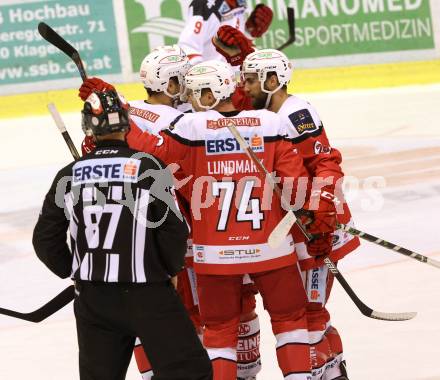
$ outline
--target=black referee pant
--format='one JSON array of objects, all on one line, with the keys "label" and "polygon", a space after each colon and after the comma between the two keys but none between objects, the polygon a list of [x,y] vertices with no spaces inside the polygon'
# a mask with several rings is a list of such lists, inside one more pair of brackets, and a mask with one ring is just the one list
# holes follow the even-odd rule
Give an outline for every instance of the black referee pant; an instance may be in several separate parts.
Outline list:
[{"label": "black referee pant", "polygon": [[76,318],[79,352],[80,380],[124,380],[132,355],[136,337],[140,338],[145,351],[152,366],[155,380],[212,380],[212,369],[210,360],[198,337],[194,327],[178,295],[170,282],[147,284],[132,284],[104,283],[81,281],[76,286],[79,293],[74,300],[74,309]]}]

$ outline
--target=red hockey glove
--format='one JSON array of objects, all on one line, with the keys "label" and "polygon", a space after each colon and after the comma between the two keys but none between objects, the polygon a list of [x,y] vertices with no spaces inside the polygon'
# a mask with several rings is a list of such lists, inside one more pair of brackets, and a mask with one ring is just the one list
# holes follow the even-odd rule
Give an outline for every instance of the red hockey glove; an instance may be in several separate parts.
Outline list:
[{"label": "red hockey glove", "polygon": [[212,42],[218,52],[223,55],[232,66],[240,66],[248,54],[254,52],[254,49],[250,40],[239,30],[229,25],[224,25],[219,28],[216,36],[212,40]]},{"label": "red hockey glove", "polygon": [[81,146],[82,156],[86,155],[86,154],[90,153],[96,148],[96,144],[94,140],[93,136],[85,136],[84,140],[82,142]]},{"label": "red hockey glove", "polygon": [[79,90],[79,92],[78,96],[84,101],[88,98],[91,93],[95,91],[100,91],[115,90],[114,86],[106,82],[99,78],[93,77],[85,80],[81,86]]},{"label": "red hockey glove", "polygon": [[250,34],[253,37],[257,38],[262,36],[269,28],[272,21],[273,16],[273,12],[270,8],[263,4],[258,4],[252,12],[247,20],[245,25],[246,29]]},{"label": "red hockey glove", "polygon": [[312,256],[330,255],[332,248],[332,233],[335,231],[337,223],[337,218],[336,205],[339,201],[332,192],[325,189],[316,191],[312,191],[312,194],[304,207],[305,210],[314,213],[309,217],[305,215],[300,217],[301,221],[305,226],[308,232],[313,235],[313,239],[307,243],[308,253]]},{"label": "red hockey glove", "polygon": [[309,255],[314,257],[321,256],[328,256],[332,251],[332,247],[333,235],[330,233],[324,233],[326,234],[314,235],[314,238],[306,243],[307,247],[307,251]]}]

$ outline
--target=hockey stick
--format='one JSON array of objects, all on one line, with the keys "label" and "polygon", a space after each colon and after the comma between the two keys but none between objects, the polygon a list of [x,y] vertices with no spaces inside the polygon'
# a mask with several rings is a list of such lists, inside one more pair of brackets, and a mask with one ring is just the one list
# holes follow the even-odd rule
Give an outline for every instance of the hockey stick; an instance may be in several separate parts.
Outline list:
[{"label": "hockey stick", "polygon": [[83,81],[87,79],[86,72],[83,63],[77,50],[47,24],[41,21],[38,25],[38,30],[40,34],[44,39],[52,44],[71,58],[76,65]]},{"label": "hockey stick", "polygon": [[395,244],[377,237],[344,224],[338,224],[337,227],[350,234],[357,236],[370,242],[381,246],[388,249],[392,250],[397,253],[410,257],[422,263],[425,263],[434,267],[440,268],[440,261],[433,259],[410,250],[399,246]]},{"label": "hockey stick", "polygon": [[[74,286],[70,285],[45,305],[35,311],[28,313],[22,313],[8,309],[0,308],[0,314],[32,322],[40,322],[58,311],[69,303],[74,299]],[[66,143],[74,159],[78,159],[80,157],[76,148],[73,143],[61,117],[53,103],[49,103],[48,108],[60,132],[63,136]]]},{"label": "hockey stick", "polygon": [[387,321],[403,321],[412,319],[418,314],[415,312],[394,313],[388,312],[381,312],[373,310],[362,302],[350,286],[335,265],[327,256],[324,260],[324,262],[335,277],[364,316],[366,316],[375,319]]},{"label": "hockey stick", "polygon": [[80,158],[79,154],[72,140],[58,111],[53,103],[49,103],[48,106],[47,106],[58,129],[62,135],[74,159],[76,160]]},{"label": "hockey stick", "polygon": [[[350,286],[336,266],[329,258],[325,258],[324,262],[335,277],[363,315],[371,318],[388,321],[402,321],[412,319],[418,314],[414,312],[398,313],[388,313],[375,311],[362,302]],[[288,201],[284,197],[281,190],[278,185],[273,179],[270,174],[247,143],[240,134],[232,122],[227,124],[227,127],[238,142],[240,146],[247,154],[260,171],[261,173],[266,175],[277,196],[279,196],[283,206],[288,205],[288,215],[290,212],[293,216],[289,216],[287,224],[284,217],[280,223],[280,224],[284,223],[283,228],[290,223],[294,217],[297,224],[302,226],[302,230],[308,238],[310,236],[301,224],[299,220],[296,219],[295,212],[291,209]],[[283,240],[286,235],[282,235]]]},{"label": "hockey stick", "polygon": [[70,285],[59,294],[47,303],[38,309],[32,312],[27,313],[23,313],[3,308],[0,308],[0,314],[6,315],[12,317],[28,321],[37,323],[42,321],[56,312],[65,306],[69,303],[74,299],[74,285]]},{"label": "hockey stick", "polygon": [[287,9],[288,25],[289,33],[289,37],[286,42],[277,48],[275,49],[278,50],[282,50],[289,46],[290,45],[295,42],[296,38],[295,27],[295,11],[293,7],[288,7]]},{"label": "hockey stick", "polygon": [[[47,41],[55,46],[73,60],[79,71],[81,77],[83,81],[87,79],[87,75],[80,56],[77,50],[71,45],[48,25],[43,22],[39,22],[38,28],[40,35]],[[76,148],[64,124],[58,111],[53,103],[49,103],[47,107],[53,118],[69,149],[74,159],[78,159],[80,157]]]},{"label": "hockey stick", "polygon": [[[32,322],[40,322],[64,307],[74,299],[74,286],[70,285],[45,305],[35,311],[28,313],[22,313],[4,308],[0,308],[0,314]],[[87,78],[86,72],[78,52],[64,39],[49,26],[41,21],[38,26],[38,30],[42,37],[62,51],[72,59],[76,65],[83,80]],[[52,103],[47,106],[72,155],[76,160],[80,157],[75,147],[55,106]]]}]

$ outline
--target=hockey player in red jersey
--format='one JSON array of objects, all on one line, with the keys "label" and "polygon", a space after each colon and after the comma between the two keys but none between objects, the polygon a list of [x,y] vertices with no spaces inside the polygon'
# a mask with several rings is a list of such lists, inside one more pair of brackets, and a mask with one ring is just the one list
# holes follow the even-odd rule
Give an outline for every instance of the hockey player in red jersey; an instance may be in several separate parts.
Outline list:
[{"label": "hockey player in red jersey", "polygon": [[[233,71],[226,65],[212,60],[195,66],[187,74],[185,81],[195,108],[207,111],[184,116],[158,137],[153,136],[133,126],[128,136],[128,143],[137,149],[156,154],[167,162],[180,162],[184,173],[192,176],[190,183],[192,191],[191,203],[194,249],[194,265],[197,273],[199,302],[202,320],[205,326],[204,343],[213,362],[215,379],[236,379],[236,352],[237,336],[241,307],[241,288],[244,275],[249,274],[262,295],[265,306],[271,316],[272,328],[277,338],[277,357],[284,376],[289,379],[310,379],[310,354],[308,342],[307,323],[304,315],[306,299],[293,251],[294,243],[290,234],[276,251],[267,245],[267,237],[283,216],[279,201],[273,196],[269,201],[269,207],[263,207],[263,188],[264,178],[247,158],[227,128],[231,122],[247,140],[268,169],[283,178],[288,177],[296,178],[308,175],[304,168],[300,157],[282,137],[285,133],[284,126],[278,116],[267,111],[235,111],[230,98],[235,88]],[[317,228],[323,233],[315,240],[324,242],[335,226],[322,223],[322,218],[336,212],[316,213],[316,219],[311,229]],[[322,198],[319,204],[326,203],[329,211],[334,205],[330,199]]]},{"label": "hockey player in red jersey", "polygon": [[[342,159],[339,151],[330,146],[322,123],[315,109],[308,102],[287,93],[287,86],[292,74],[291,61],[281,52],[270,48],[252,53],[246,57],[242,69],[245,82],[245,91],[253,100],[253,106],[257,109],[265,108],[279,114],[286,124],[290,138],[312,176],[329,179],[322,188],[331,198],[335,195],[341,201],[337,209],[339,223],[352,225],[353,223],[347,204],[343,202],[342,185],[343,173],[340,166]],[[329,296],[333,282],[333,276],[322,261],[327,254],[334,261],[339,260],[359,246],[359,239],[338,229],[327,242],[322,240],[318,243],[296,242],[295,247],[298,253],[305,282],[304,282],[309,301],[307,309],[314,379],[342,380],[346,378],[345,363],[342,358],[342,343],[337,330],[330,324],[330,316],[325,306]],[[301,235],[296,233],[294,237],[301,238]]]},{"label": "hockey player in red jersey", "polygon": [[178,43],[183,49],[189,57],[191,64],[196,64],[208,60],[216,60],[225,61],[224,57],[218,53],[210,41],[215,35],[219,27],[223,25],[228,25],[245,33],[251,38],[257,38],[262,36],[268,29],[272,21],[273,13],[269,7],[263,4],[258,4],[246,19],[246,0],[216,0],[212,1],[200,0],[193,0],[189,6],[187,19],[183,30],[180,35]]}]

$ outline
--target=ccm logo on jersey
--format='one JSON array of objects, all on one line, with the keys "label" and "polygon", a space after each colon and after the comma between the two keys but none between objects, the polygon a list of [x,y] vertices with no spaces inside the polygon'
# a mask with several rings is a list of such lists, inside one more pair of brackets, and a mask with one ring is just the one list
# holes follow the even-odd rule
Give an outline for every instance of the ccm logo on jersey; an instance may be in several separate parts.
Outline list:
[{"label": "ccm logo on jersey", "polygon": [[[243,152],[238,141],[234,137],[216,136],[215,138],[211,139],[208,137],[206,141],[206,154],[208,155],[240,153]],[[264,137],[258,134],[254,133],[247,136],[242,134],[244,139],[249,145],[254,152],[264,152]]]},{"label": "ccm logo on jersey", "polygon": [[300,136],[303,133],[309,133],[318,130],[318,128],[315,123],[308,109],[303,109],[293,113],[288,116],[292,124]]},{"label": "ccm logo on jersey", "polygon": [[73,185],[78,185],[87,183],[106,182],[137,182],[139,169],[140,165],[140,161],[136,159],[123,158],[96,159],[81,161],[75,164],[72,169],[73,173],[73,179],[72,181]]},{"label": "ccm logo on jersey", "polygon": [[94,153],[94,155],[101,155],[112,154],[116,154],[120,151],[118,150],[109,149],[106,149],[102,150],[96,150]]},{"label": "ccm logo on jersey", "polygon": [[227,239],[230,241],[242,241],[249,240],[250,238],[250,236],[231,236]]}]

